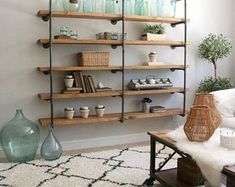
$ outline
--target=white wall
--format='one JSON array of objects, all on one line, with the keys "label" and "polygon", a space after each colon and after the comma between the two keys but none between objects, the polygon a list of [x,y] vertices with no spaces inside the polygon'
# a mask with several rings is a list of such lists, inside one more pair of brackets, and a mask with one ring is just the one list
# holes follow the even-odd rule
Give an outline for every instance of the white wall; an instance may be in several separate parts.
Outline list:
[{"label": "white wall", "polygon": [[[16,108],[22,108],[26,116],[35,121],[41,117],[49,117],[49,103],[38,99],[37,94],[40,92],[49,92],[49,77],[46,76],[36,71],[36,66],[48,66],[48,51],[37,45],[35,40],[48,37],[48,24],[43,22],[36,15],[37,11],[43,7],[43,1],[38,1],[26,0],[22,1],[14,0],[1,0],[0,5],[1,38],[0,51],[0,60],[1,64],[0,73],[0,80],[1,84],[0,93],[0,126],[3,126],[14,114]],[[188,0],[188,12],[190,20],[188,35],[191,44],[188,49],[188,63],[190,67],[188,71],[188,81],[187,85],[190,90],[187,95],[187,106],[191,105],[195,89],[199,81],[204,77],[213,73],[212,69],[212,65],[203,60],[198,57],[197,47],[202,38],[211,33],[224,33],[228,38],[232,38],[232,0],[220,1],[222,0]],[[76,144],[79,140],[105,137],[112,137],[107,139],[97,140],[89,142],[84,146],[93,146],[117,143],[124,143],[128,141],[136,141],[148,138],[145,132],[165,128],[174,128],[179,124],[178,120],[172,120],[172,118],[127,121],[123,124],[117,122],[91,125],[77,126],[59,127],[55,129],[55,133],[59,140],[69,147],[71,141]],[[120,65],[121,61],[121,48],[114,50],[106,46],[101,47],[97,46],[57,46],[53,49],[54,59],[54,65],[77,65],[77,52],[84,50],[106,50],[111,52],[111,65]],[[147,60],[147,54],[154,50],[158,51],[160,60],[169,63],[182,63],[183,57],[182,49],[171,50],[167,47],[139,47],[129,46],[126,50],[126,57],[128,65],[140,64]],[[79,30],[83,38],[93,38],[94,34],[103,31],[115,31],[120,29],[120,23],[116,26],[112,26],[108,21],[90,20],[66,19],[55,19],[54,24],[55,31],[61,25],[73,27]],[[119,112],[121,107],[120,98],[94,98],[90,99],[55,102],[55,116],[62,115],[64,106],[73,106],[77,109],[84,104],[93,107],[99,103],[105,104],[107,108],[107,112]],[[182,86],[183,72],[172,72],[155,71],[145,72],[135,71],[129,73],[126,79],[126,83],[132,78],[145,77],[145,75],[150,75],[155,74],[160,77],[170,77],[176,86]],[[176,106],[182,106],[182,95],[176,93],[175,95],[151,96],[154,101],[153,105]],[[120,88],[120,79],[121,74],[112,74],[108,72],[107,74],[99,73],[91,73],[96,79],[103,81],[106,85],[115,88]],[[146,23],[126,23],[128,38],[131,39],[137,38]],[[224,60],[219,66],[219,75],[232,76],[232,63],[230,58]],[[139,110],[141,97],[129,97],[126,100],[126,111]],[[170,39],[183,39],[182,30],[183,26],[178,26],[176,29],[168,28],[168,34]],[[62,88],[63,82],[63,75],[58,73],[55,77],[55,90],[58,91]],[[182,2],[178,6],[177,15],[182,15]],[[46,128],[41,128],[42,140],[46,134]],[[131,140],[132,134],[138,134],[137,138]],[[124,136],[121,142],[117,141],[120,136]],[[114,135],[119,137],[114,138],[111,142]],[[125,135],[129,135],[129,139]]]}]

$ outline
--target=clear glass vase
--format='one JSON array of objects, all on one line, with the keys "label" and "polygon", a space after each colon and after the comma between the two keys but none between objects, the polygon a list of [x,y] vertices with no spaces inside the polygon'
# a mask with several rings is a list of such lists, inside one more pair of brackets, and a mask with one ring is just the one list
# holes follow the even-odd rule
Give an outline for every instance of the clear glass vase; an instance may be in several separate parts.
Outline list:
[{"label": "clear glass vase", "polygon": [[144,0],[136,0],[135,3],[135,15],[143,16],[144,14]]},{"label": "clear glass vase", "polygon": [[92,11],[96,13],[104,13],[105,11],[105,0],[100,0],[96,1],[98,0],[93,0],[92,5]]},{"label": "clear glass vase", "polygon": [[178,0],[157,0],[157,15],[160,17],[175,17],[176,7],[176,1]]},{"label": "clear glass vase", "polygon": [[105,9],[106,13],[113,13],[114,15],[115,11],[115,0],[106,0]]},{"label": "clear glass vase", "polygon": [[33,160],[35,156],[36,152],[38,148],[40,136],[40,132],[38,127],[37,124],[27,119],[24,115],[22,110],[21,109],[17,109],[14,118],[11,120],[2,128],[1,133],[1,143],[4,151],[7,157],[8,161],[13,162],[25,162]]},{"label": "clear glass vase", "polygon": [[49,132],[43,143],[41,147],[41,157],[45,159],[46,160],[50,161],[58,159],[62,155],[63,149],[62,151],[62,147],[60,143],[56,137],[54,135],[51,126],[49,129]]},{"label": "clear glass vase", "polygon": [[63,0],[63,6],[65,11],[71,12],[75,12],[79,10],[80,8],[80,0]]}]

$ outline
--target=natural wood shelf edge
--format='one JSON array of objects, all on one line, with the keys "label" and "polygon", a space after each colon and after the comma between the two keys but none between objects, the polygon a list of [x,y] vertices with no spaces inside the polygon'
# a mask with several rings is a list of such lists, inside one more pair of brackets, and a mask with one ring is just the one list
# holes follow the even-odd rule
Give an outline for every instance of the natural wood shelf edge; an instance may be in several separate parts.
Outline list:
[{"label": "natural wood shelf edge", "polygon": [[[111,97],[120,96],[122,95],[122,91],[120,90],[114,90],[112,91],[101,92],[89,93],[79,93],[81,94],[73,93],[65,93],[67,94],[61,93],[54,93],[53,95],[53,99],[56,100],[75,99],[83,98],[98,97]],[[184,93],[184,89],[180,87],[169,87],[171,88],[167,88],[152,90],[125,90],[124,94],[125,96],[144,95],[162,94],[173,93]],[[41,100],[49,100],[50,98],[50,93],[39,93],[38,96]]]},{"label": "natural wood shelf edge", "polygon": [[[117,21],[122,20],[122,16],[121,14],[117,14],[99,13],[92,13],[76,12],[56,11],[52,11],[52,17],[72,18],[92,19],[111,20],[115,20]],[[126,21],[130,21],[147,22],[170,23],[168,24],[184,23],[186,19],[182,18],[167,17],[147,16],[136,16],[138,15],[133,16],[125,15],[123,19]],[[47,10],[39,10],[37,14],[38,17],[46,17],[49,15],[49,11]],[[190,22],[189,18],[188,20],[187,18],[187,22]]]},{"label": "natural wood shelf edge", "polygon": [[[119,66],[99,66],[91,67],[73,66],[62,66],[60,67],[54,67],[53,66],[52,71],[57,72],[76,71],[121,71],[123,67]],[[151,66],[145,65],[127,66],[124,67],[124,70],[154,70],[161,69],[180,70],[184,70],[184,65],[178,64],[162,64],[158,65]],[[46,73],[49,72],[50,68],[48,67],[38,67],[37,69],[38,71]],[[188,67],[188,66],[189,65],[185,66]]]},{"label": "natural wood shelf edge", "polygon": [[[102,117],[93,116],[89,116],[89,118],[85,119],[80,117],[76,117],[70,120],[66,119],[62,117],[58,118],[54,118],[54,124],[58,126],[75,125],[88,124],[105,122],[109,122],[120,121],[121,119],[121,114],[119,113],[115,113],[117,114],[107,114]],[[124,114],[124,118],[125,120],[153,118],[160,117],[164,117],[178,115],[183,115],[183,110],[179,108],[174,108],[170,109],[167,109],[163,112],[150,113],[136,112],[128,112]],[[39,119],[39,123],[43,126],[46,126],[50,125],[51,119],[49,118],[43,118]]]},{"label": "natural wood shelf edge", "polygon": [[[118,46],[122,45],[122,41],[114,40],[104,40],[86,39],[73,40],[71,39],[53,39],[52,42],[54,44],[60,45],[65,44],[73,44],[90,45],[88,44],[95,45],[114,45]],[[139,40],[125,40],[124,43],[126,45],[154,45],[165,46],[178,47],[185,46],[185,42],[183,41],[164,40],[153,41]],[[49,39],[40,39],[36,42],[39,44],[44,45],[48,45],[49,43]]]}]

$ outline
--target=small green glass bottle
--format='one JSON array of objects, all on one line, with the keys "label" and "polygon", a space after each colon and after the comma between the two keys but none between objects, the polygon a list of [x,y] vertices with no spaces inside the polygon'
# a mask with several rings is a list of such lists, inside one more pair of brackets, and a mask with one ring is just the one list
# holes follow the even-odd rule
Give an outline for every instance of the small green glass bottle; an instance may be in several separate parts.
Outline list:
[{"label": "small green glass bottle", "polygon": [[25,162],[33,160],[34,158],[39,144],[40,134],[37,124],[27,119],[24,115],[21,109],[17,109],[16,114],[13,119],[8,122],[1,130],[1,143],[4,151],[7,157],[8,161],[13,162]]}]

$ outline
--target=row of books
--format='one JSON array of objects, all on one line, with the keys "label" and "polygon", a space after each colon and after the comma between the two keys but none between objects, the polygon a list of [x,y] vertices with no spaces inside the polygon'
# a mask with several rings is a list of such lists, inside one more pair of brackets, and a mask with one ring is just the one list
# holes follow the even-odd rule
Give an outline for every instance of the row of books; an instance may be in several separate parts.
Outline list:
[{"label": "row of books", "polygon": [[95,87],[94,81],[92,76],[90,75],[83,75],[83,73],[81,72],[75,72],[73,73],[74,81],[74,87],[70,88],[68,88],[63,92],[66,93],[92,93],[105,91],[109,91],[112,89],[110,88],[105,88],[99,89]]}]

